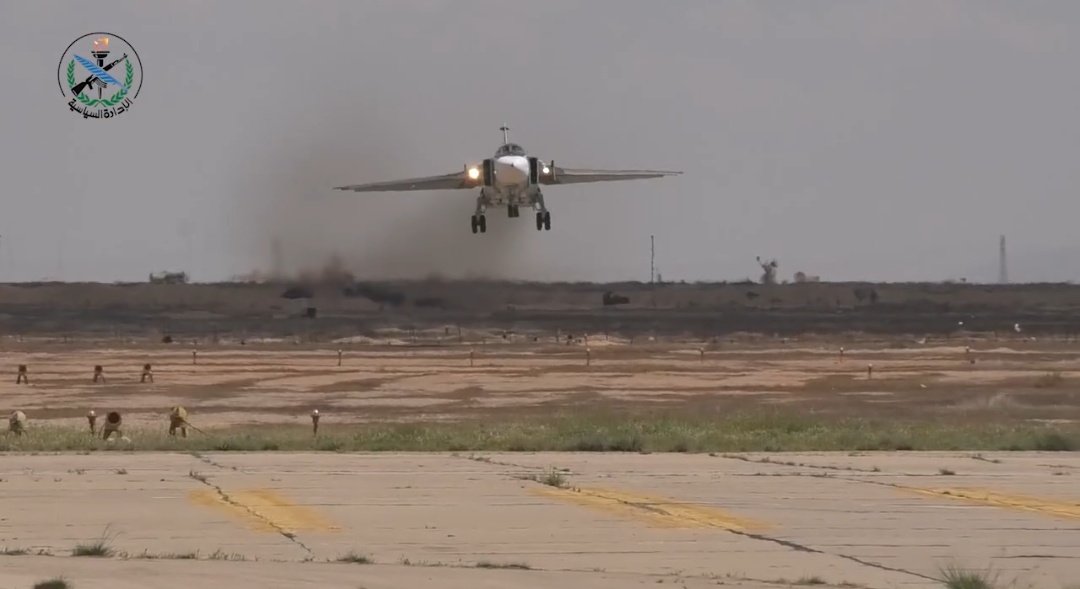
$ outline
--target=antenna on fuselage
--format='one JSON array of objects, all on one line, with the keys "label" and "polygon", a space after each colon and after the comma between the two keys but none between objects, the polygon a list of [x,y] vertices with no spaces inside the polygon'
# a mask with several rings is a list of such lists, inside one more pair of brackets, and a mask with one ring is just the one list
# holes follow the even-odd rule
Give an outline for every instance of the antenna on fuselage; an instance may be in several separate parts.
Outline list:
[{"label": "antenna on fuselage", "polygon": [[499,128],[503,132],[504,136],[504,144],[508,144],[508,132],[510,128],[504,124],[504,125]]}]

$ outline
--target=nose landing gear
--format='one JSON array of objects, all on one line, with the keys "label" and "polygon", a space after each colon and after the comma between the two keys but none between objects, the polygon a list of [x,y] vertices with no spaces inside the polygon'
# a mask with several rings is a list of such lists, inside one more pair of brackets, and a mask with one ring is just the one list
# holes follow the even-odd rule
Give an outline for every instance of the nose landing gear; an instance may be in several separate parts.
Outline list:
[{"label": "nose landing gear", "polygon": [[541,211],[536,213],[536,226],[538,231],[543,230],[551,230],[551,217],[549,211]]},{"label": "nose landing gear", "polygon": [[486,216],[482,214],[474,214],[471,219],[471,225],[472,233],[486,233]]}]

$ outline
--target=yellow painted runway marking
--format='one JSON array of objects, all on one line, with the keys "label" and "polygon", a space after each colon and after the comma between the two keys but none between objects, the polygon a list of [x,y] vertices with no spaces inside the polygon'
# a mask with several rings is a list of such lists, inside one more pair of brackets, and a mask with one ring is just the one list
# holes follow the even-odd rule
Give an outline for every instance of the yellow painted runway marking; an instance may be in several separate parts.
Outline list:
[{"label": "yellow painted runway marking", "polygon": [[902,486],[898,488],[924,495],[947,498],[971,502],[989,506],[1001,507],[1072,519],[1080,519],[1080,503],[1059,501],[1027,496],[998,493],[990,490],[974,488],[956,488],[934,489]]},{"label": "yellow painted runway marking", "polygon": [[258,489],[227,492],[231,502],[225,500],[215,489],[198,489],[189,493],[189,498],[193,503],[219,510],[245,522],[254,530],[269,532],[296,532],[301,531],[336,532],[342,529],[312,509],[296,504],[269,489]]},{"label": "yellow painted runway marking", "polygon": [[645,522],[658,527],[681,528],[721,528],[740,532],[763,529],[767,527],[764,523],[732,515],[721,509],[677,501],[673,499],[599,488],[584,488],[564,489],[552,487],[533,487],[534,493]]}]

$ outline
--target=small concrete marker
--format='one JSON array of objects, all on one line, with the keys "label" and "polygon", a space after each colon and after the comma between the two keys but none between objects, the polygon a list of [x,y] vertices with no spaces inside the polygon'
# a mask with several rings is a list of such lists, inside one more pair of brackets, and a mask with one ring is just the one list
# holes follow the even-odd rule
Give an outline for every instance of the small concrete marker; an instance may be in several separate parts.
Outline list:
[{"label": "small concrete marker", "polygon": [[591,364],[591,349],[587,347],[585,350],[586,356],[586,366],[590,366]]},{"label": "small concrete marker", "polygon": [[197,350],[192,350],[192,364],[195,365],[197,364],[197,354],[198,354]]},{"label": "small concrete marker", "polygon": [[21,363],[18,367],[18,372],[17,377],[16,384],[29,384],[28,375],[28,370],[27,365]]},{"label": "small concrete marker", "polygon": [[705,355],[705,348],[703,347],[699,347],[698,351],[699,351],[700,358],[700,362],[704,363]]},{"label": "small concrete marker", "polygon": [[475,350],[471,349],[470,348],[469,357],[469,363],[470,367],[474,367]]},{"label": "small concrete marker", "polygon": [[867,376],[868,380],[873,378],[872,377],[873,369],[873,365],[872,363],[867,365]]},{"label": "small concrete marker", "polygon": [[117,433],[120,438],[124,438],[121,428],[122,418],[120,413],[116,411],[110,411],[106,417],[106,423],[102,429],[102,435],[104,440],[110,440],[113,433]]},{"label": "small concrete marker", "polygon": [[91,434],[96,436],[96,414],[94,410],[90,410],[87,415],[87,418]]},{"label": "small concrete marker", "polygon": [[14,410],[9,417],[9,429],[14,435],[21,436],[26,432],[27,422],[27,416],[22,410]]},{"label": "small concrete marker", "polygon": [[343,351],[339,348],[337,351],[337,366],[342,366],[342,361]]},{"label": "small concrete marker", "polygon": [[318,409],[314,409],[311,413],[311,418],[313,429],[313,435],[317,437],[319,424],[320,416]]},{"label": "small concrete marker", "polygon": [[169,415],[169,424],[168,435],[174,437],[178,429],[182,437],[187,438],[187,428],[189,424],[187,420],[188,415],[187,410],[182,406],[179,405],[171,407]]}]

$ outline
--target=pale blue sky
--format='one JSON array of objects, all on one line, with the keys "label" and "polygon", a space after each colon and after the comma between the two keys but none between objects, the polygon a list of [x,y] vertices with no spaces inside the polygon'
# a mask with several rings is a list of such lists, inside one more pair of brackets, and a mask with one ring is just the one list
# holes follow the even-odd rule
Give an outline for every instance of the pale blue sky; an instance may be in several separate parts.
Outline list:
[{"label": "pale blue sky", "polygon": [[[649,234],[657,235],[657,264],[666,279],[715,280],[759,275],[754,256],[779,257],[783,279],[800,270],[834,280],[994,280],[999,233],[1007,233],[1014,280],[1079,279],[1080,151],[1080,2],[922,0],[813,2],[696,0],[507,2],[458,0],[93,2],[0,0],[0,30],[7,71],[4,114],[0,115],[0,280],[142,280],[151,271],[186,268],[196,280],[214,280],[270,265],[270,240],[279,237],[289,267],[314,266],[336,251],[362,276],[480,275],[526,279],[601,280],[648,279]],[[569,167],[641,167],[683,170],[680,178],[548,188],[554,231],[537,233],[529,218],[491,214],[487,235],[470,234],[473,192],[358,194],[330,190],[337,185],[452,172],[496,149],[504,121],[529,152]],[[61,52],[74,38],[97,29],[120,33],[137,48],[147,71],[134,110],[110,121],[84,120],[69,113],[54,78]]]}]

